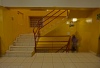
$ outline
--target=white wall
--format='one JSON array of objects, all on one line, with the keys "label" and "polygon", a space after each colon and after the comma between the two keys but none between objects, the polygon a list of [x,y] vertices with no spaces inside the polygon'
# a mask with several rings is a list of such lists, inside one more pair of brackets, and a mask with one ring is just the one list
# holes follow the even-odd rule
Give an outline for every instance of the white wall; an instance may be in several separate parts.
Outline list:
[{"label": "white wall", "polygon": [[100,0],[2,0],[3,6],[14,7],[82,7],[87,8],[85,7],[92,8],[99,8],[100,6]]}]

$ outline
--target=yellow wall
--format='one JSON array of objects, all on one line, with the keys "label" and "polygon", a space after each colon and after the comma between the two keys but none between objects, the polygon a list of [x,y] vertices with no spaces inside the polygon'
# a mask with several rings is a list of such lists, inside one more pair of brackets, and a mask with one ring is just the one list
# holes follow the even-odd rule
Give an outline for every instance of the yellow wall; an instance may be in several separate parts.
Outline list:
[{"label": "yellow wall", "polygon": [[[79,36],[80,42],[79,42],[79,51],[91,51],[97,53],[97,51],[100,51],[100,48],[98,48],[98,39],[100,34],[100,21],[97,21],[97,14],[99,14],[100,13],[100,9],[98,9],[92,13],[89,17],[89,18],[92,18],[92,23],[88,23],[86,22],[86,19],[80,19],[80,22],[77,23],[77,36]],[[99,50],[98,50],[99,49]]]},{"label": "yellow wall", "polygon": [[76,35],[77,35],[80,41],[79,42],[79,51],[85,52],[84,51],[86,52],[91,51],[96,53],[98,52],[96,51],[100,51],[100,49],[98,50],[98,40],[100,32],[100,28],[99,30],[100,26],[100,21],[97,21],[97,15],[100,11],[100,9],[97,9],[97,10],[93,12],[90,16],[87,17],[92,18],[92,23],[87,23],[85,18],[81,19],[80,20],[77,24],[77,30],[76,28],[77,32]]},{"label": "yellow wall", "polygon": [[[0,31],[1,43],[1,47],[2,51],[1,49],[2,52],[0,53],[5,54],[6,50],[8,50],[9,47],[13,42],[16,38],[17,37],[21,34],[26,33],[32,33],[33,32],[33,28],[30,27],[29,22],[29,17],[27,16],[44,16],[49,12],[47,11],[31,11],[28,9],[9,9],[2,7],[0,7],[0,17],[1,15],[0,20]],[[63,16],[68,15],[65,13],[63,14],[61,15]],[[18,13],[19,10],[20,13]]]},{"label": "yellow wall", "polygon": [[86,18],[81,18],[79,22],[77,22],[77,27],[76,31],[77,29],[76,33],[75,33],[79,41],[78,46],[78,50],[81,52],[88,52],[90,50],[89,47],[91,44],[90,45],[91,34],[91,30],[90,32],[91,27],[91,23],[87,23],[86,20]]},{"label": "yellow wall", "polygon": [[[76,23],[74,27],[72,27],[72,28],[65,24],[63,24],[57,28],[47,34],[46,36],[52,36],[53,35],[54,36],[59,35],[57,36],[62,35],[67,35],[67,32],[70,32],[71,35],[74,34],[76,35],[79,41],[78,46],[79,53],[80,52],[87,52],[92,51],[96,53],[97,53],[98,49],[98,38],[100,34],[100,22],[99,20],[99,24],[96,18],[96,16],[99,12],[100,14],[100,9],[98,9],[95,11],[89,16],[88,17],[93,19],[92,23],[87,23],[86,20],[88,18],[79,18],[77,23]],[[100,49],[99,50],[100,52]]]},{"label": "yellow wall", "polygon": [[13,44],[13,42],[16,38],[17,37],[21,34],[27,32],[23,30],[25,30],[25,26],[23,26],[27,24],[24,24],[22,15],[18,14],[17,11],[10,10],[3,7],[0,7],[0,17],[1,15],[0,20],[0,30],[1,44],[1,48],[0,46],[1,50],[1,53],[2,55],[5,54],[5,53],[8,49],[11,44]]},{"label": "yellow wall", "polygon": [[[71,36],[72,35],[76,32],[76,26],[73,27],[69,27],[69,24],[66,24],[67,21],[52,31],[45,35],[48,36],[64,36],[68,35],[69,32]],[[76,25],[76,23],[74,24]]]},{"label": "yellow wall", "polygon": [[[44,16],[50,12],[52,10],[46,11],[32,11],[29,9],[13,9],[9,10],[13,13],[12,17],[14,18],[14,23],[16,19],[16,22],[18,22],[17,25],[19,25],[19,29],[16,30],[22,29],[20,31],[20,32],[25,33],[32,33],[33,32],[33,28],[31,28],[29,23],[30,21],[29,20],[29,16]],[[66,16],[67,14],[67,12],[66,12],[62,14],[60,15],[62,16]],[[55,10],[54,12],[47,16],[49,16],[50,16],[56,12],[57,11],[59,10]],[[65,10],[63,10],[61,11],[54,16],[56,16],[62,12]],[[22,14],[19,13],[18,15],[18,12],[19,11],[22,13],[24,14]],[[52,19],[50,19],[45,22],[46,23]],[[49,17],[45,18],[47,19]],[[53,18],[53,17],[52,16],[52,18]],[[15,28],[16,28],[16,27],[15,26]],[[17,31],[17,33],[18,33],[18,32]]]},{"label": "yellow wall", "polygon": [[12,37],[13,39],[12,32],[12,28],[11,21],[7,18],[9,18],[10,13],[8,14],[6,10],[4,9],[6,8],[0,7],[0,17],[1,15],[0,20],[0,31],[1,43],[1,47],[0,45],[1,50],[1,54],[4,54],[8,48],[9,46],[9,44],[10,46],[13,40]]},{"label": "yellow wall", "polygon": [[[15,39],[18,36],[23,33],[32,33],[33,28],[30,28],[29,24],[29,20],[28,16],[42,16],[47,15],[44,12],[43,15],[42,14],[43,11],[39,11],[40,14],[39,15],[37,11],[32,11],[25,9],[20,9],[22,10],[16,9],[9,9],[11,10],[1,7],[0,8],[0,28],[1,44],[2,54],[4,54],[8,48],[12,43]],[[78,36],[79,42],[79,51],[83,52],[84,51],[86,52],[91,50],[92,51],[97,53],[98,47],[98,37],[100,33],[99,29],[99,25],[100,25],[98,22],[97,24],[96,17],[96,13],[97,15],[100,11],[100,9],[98,10],[97,10],[90,15],[92,16],[88,16],[93,18],[93,22],[91,23],[87,23],[85,22],[85,18],[78,19],[80,20],[77,23],[76,22],[74,27],[68,27],[70,26],[65,23],[55,29],[47,34],[46,36],[53,36],[57,35],[55,36],[67,35],[68,32],[70,32],[70,35],[75,34],[76,34],[77,38]],[[24,14],[22,14],[19,13],[18,15],[18,12],[19,10],[22,13]],[[61,16],[64,16],[65,15],[66,17],[65,13],[64,15]]]},{"label": "yellow wall", "polygon": [[[100,19],[98,22],[97,19],[97,14],[100,14],[100,9],[98,9],[92,13],[90,17],[94,18],[93,19],[93,22],[91,28],[91,43],[90,50],[96,53],[97,53],[98,49],[98,40],[100,33]],[[99,51],[100,53],[100,48]],[[100,41],[99,40],[99,42],[100,42]]]}]

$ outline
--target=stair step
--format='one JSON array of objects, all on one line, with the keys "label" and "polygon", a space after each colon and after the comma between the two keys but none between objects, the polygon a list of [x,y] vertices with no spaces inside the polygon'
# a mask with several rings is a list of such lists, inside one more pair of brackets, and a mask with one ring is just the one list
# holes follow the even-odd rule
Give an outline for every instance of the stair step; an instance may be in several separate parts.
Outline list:
[{"label": "stair step", "polygon": [[33,55],[34,51],[7,51],[6,55],[4,56],[11,57],[31,57]]},{"label": "stair step", "polygon": [[34,46],[10,46],[10,51],[34,51]]},{"label": "stair step", "polygon": [[16,39],[18,40],[14,41],[14,43],[19,42],[20,43],[21,42],[32,43],[35,41],[33,40],[20,40]]},{"label": "stair step", "polygon": [[30,36],[26,35],[27,36],[20,36],[17,38],[21,39],[19,38],[24,39],[30,39],[34,38],[34,36]]},{"label": "stair step", "polygon": [[33,42],[35,40],[33,39],[17,39],[17,42]]},{"label": "stair step", "polygon": [[35,45],[34,41],[33,43],[25,42],[14,42],[13,45],[16,46],[35,46]]}]

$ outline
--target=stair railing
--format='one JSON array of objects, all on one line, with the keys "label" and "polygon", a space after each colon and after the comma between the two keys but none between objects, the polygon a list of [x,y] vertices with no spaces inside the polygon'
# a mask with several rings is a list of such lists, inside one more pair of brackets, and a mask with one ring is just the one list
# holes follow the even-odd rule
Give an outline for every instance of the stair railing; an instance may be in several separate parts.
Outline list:
[{"label": "stair railing", "polygon": [[62,47],[58,50],[57,49],[56,53],[60,51],[61,50],[66,47],[66,49],[62,51],[65,52],[63,51],[69,52],[69,49],[71,36],[69,36],[69,40],[65,42],[68,42],[67,45],[66,45]]},{"label": "stair railing", "polygon": [[64,11],[57,16],[47,23],[42,27],[40,29],[44,27],[48,24],[54,20],[62,14],[68,10],[66,10]]},{"label": "stair railing", "polygon": [[[37,53],[39,48],[41,51],[41,49],[45,50],[43,49],[48,48],[47,51],[49,51],[53,52],[53,50],[55,54],[56,53],[60,51],[65,52],[63,51],[69,52],[69,47],[68,49],[69,46],[70,38],[69,34],[68,36],[41,36],[39,37],[43,38],[47,37],[48,39],[49,40],[44,39],[44,40],[39,39],[38,43],[39,41],[40,43],[38,44],[36,45],[39,45],[39,46],[37,46],[36,50],[37,48]],[[46,44],[44,43],[42,43],[40,42],[46,42]],[[55,49],[56,46],[57,49]],[[41,47],[40,45],[42,45]],[[61,46],[59,46],[60,44]],[[67,47],[67,51],[66,49]],[[67,39],[67,37],[68,37],[68,38]],[[51,38],[52,38],[52,39],[51,40]],[[49,45],[49,46],[48,47],[48,45]],[[57,47],[57,45],[58,45],[58,46]],[[62,45],[63,45],[64,46],[62,46]],[[59,48],[59,49],[58,50],[58,48]]]},{"label": "stair railing", "polygon": [[[44,27],[48,24],[54,20],[62,14],[68,10],[66,10],[62,12],[57,16],[44,25],[41,27],[39,23],[38,24],[39,28],[38,26],[36,33],[39,34],[40,34],[40,29]],[[61,10],[59,10],[56,12],[51,16],[44,21],[43,22],[47,21],[49,19],[59,12]]]},{"label": "stair railing", "polygon": [[[68,10],[66,10],[64,11],[54,18],[47,23],[41,27],[40,22],[41,19],[39,20],[37,24],[38,26],[35,32],[35,26],[33,29],[35,42],[35,51],[36,49],[36,42],[39,38],[40,34],[40,29],[42,28],[54,20],[62,14]],[[59,10],[56,12],[44,21],[43,22],[47,21],[49,19],[59,12],[61,10]],[[53,12],[55,10],[52,11],[42,18],[48,17],[47,16]]]},{"label": "stair railing", "polygon": [[69,52],[70,48],[69,48],[71,41],[71,37],[70,35],[68,43],[66,47],[66,52]]},{"label": "stair railing", "polygon": [[[59,10],[53,14],[48,18],[44,21],[43,22],[47,21],[49,19],[59,12],[61,10]],[[45,26],[42,26],[41,28],[40,23],[39,21],[41,20],[39,20],[37,24],[38,25],[39,25],[38,29],[37,29],[36,33],[43,27]],[[44,19],[47,15],[44,17],[43,17]],[[49,12],[48,16],[50,14]],[[54,11],[54,10],[53,9],[53,11]]]},{"label": "stair railing", "polygon": [[59,12],[61,10],[59,10],[53,14],[48,18],[44,21],[43,22],[47,21],[49,19]]},{"label": "stair railing", "polygon": [[[33,31],[35,43],[35,53],[36,51],[36,42],[39,38],[40,33],[39,32],[40,26],[39,21],[42,21],[40,20],[46,17],[54,11],[53,9],[51,12],[50,12],[39,20],[37,24],[39,26],[37,28],[33,27]],[[35,30],[36,28],[36,32]]]}]

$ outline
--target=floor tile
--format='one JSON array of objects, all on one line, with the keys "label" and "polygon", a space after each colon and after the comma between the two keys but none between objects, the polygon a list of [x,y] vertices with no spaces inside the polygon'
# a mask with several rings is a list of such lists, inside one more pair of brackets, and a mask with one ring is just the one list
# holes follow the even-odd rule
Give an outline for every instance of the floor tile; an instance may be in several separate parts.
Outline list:
[{"label": "floor tile", "polygon": [[62,58],[62,62],[72,62],[70,58]]},{"label": "floor tile", "polygon": [[52,58],[52,54],[50,53],[45,53],[44,56],[44,58]]},{"label": "floor tile", "polygon": [[68,53],[60,53],[60,57],[63,58],[68,58],[70,57],[66,54]]},{"label": "floor tile", "polygon": [[32,62],[31,63],[33,62],[35,58],[31,57],[29,57],[25,58],[26,59],[22,62],[24,63],[24,62],[28,63]]},{"label": "floor tile", "polygon": [[92,62],[87,58],[77,58],[82,62]]},{"label": "floor tile", "polygon": [[84,63],[87,67],[88,68],[100,68],[98,66],[93,63]]},{"label": "floor tile", "polygon": [[53,63],[54,67],[55,68],[64,68],[64,64],[62,63]]},{"label": "floor tile", "polygon": [[64,67],[67,68],[76,68],[75,64],[73,63],[64,63]]},{"label": "floor tile", "polygon": [[53,68],[53,63],[43,63],[42,68]]},{"label": "floor tile", "polygon": [[85,65],[87,64],[81,63],[74,63],[76,67],[77,68],[89,68]]},{"label": "floor tile", "polygon": [[56,57],[58,58],[53,58],[53,62],[62,62],[61,58],[60,58]]},{"label": "floor tile", "polygon": [[78,58],[70,58],[72,62],[80,62],[82,61]]},{"label": "floor tile", "polygon": [[100,63],[93,63],[98,67],[96,68],[100,68]]},{"label": "floor tile", "polygon": [[24,68],[31,68],[32,63],[23,63],[19,66],[22,66]]},{"label": "floor tile", "polygon": [[0,57],[0,62],[3,62],[9,58],[10,57]]},{"label": "floor tile", "polygon": [[89,62],[100,62],[100,60],[99,60],[96,58],[88,58],[87,59],[91,61]]},{"label": "floor tile", "polygon": [[71,58],[77,58],[77,56],[73,53],[68,53],[68,57]]},{"label": "floor tile", "polygon": [[43,62],[53,62],[53,59],[51,58],[44,58]]},{"label": "floor tile", "polygon": [[11,66],[20,66],[22,62],[14,62],[9,65]]},{"label": "floor tile", "polygon": [[7,67],[12,63],[7,62],[4,62],[0,64],[0,68],[4,68],[3,67],[5,68]]},{"label": "floor tile", "polygon": [[52,53],[52,57],[55,58],[60,58],[60,54],[58,53]]},{"label": "floor tile", "polygon": [[94,54],[88,53],[35,53],[37,54],[33,54],[35,55],[31,57],[0,57],[0,68],[100,68],[100,57],[95,56]]},{"label": "floor tile", "polygon": [[25,57],[19,57],[15,60],[13,61],[15,62],[23,62],[25,59]]},{"label": "floor tile", "polygon": [[43,62],[43,58],[35,58],[33,62]]},{"label": "floor tile", "polygon": [[12,62],[18,58],[16,57],[11,57],[7,59],[3,62]]},{"label": "floor tile", "polygon": [[31,66],[31,68],[42,68],[42,64],[44,63],[33,63]]}]

